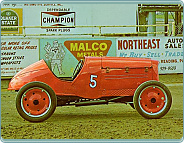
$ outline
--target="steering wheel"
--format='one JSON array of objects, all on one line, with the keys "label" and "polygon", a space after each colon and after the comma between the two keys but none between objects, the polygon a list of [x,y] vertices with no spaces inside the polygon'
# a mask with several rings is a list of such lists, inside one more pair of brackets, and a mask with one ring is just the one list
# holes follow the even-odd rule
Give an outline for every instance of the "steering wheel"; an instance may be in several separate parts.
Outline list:
[{"label": "steering wheel", "polygon": [[73,75],[73,77],[74,79],[82,68],[83,64],[83,60],[81,59],[78,63],[74,70]]}]

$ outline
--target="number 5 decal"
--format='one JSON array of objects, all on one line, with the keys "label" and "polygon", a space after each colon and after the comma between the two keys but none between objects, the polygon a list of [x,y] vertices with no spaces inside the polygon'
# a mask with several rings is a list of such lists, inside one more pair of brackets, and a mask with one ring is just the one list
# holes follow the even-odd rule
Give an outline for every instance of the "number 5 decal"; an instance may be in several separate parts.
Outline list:
[{"label": "number 5 decal", "polygon": [[95,88],[97,85],[97,83],[95,79],[93,78],[97,78],[97,75],[91,75],[90,78],[90,82],[92,83],[89,84],[91,88]]}]

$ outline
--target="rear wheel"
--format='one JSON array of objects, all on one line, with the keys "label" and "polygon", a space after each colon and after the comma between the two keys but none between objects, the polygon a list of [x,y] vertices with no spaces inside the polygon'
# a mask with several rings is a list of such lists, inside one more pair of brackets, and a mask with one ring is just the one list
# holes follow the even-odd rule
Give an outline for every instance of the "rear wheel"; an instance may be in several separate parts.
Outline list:
[{"label": "rear wheel", "polygon": [[139,86],[136,91],[135,91],[133,100],[135,109],[144,117],[147,118],[153,118],[153,119],[162,117],[168,112],[170,108],[172,103],[172,99],[171,94],[169,90],[163,83],[156,81],[147,81]]},{"label": "rear wheel", "polygon": [[54,112],[56,107],[57,101],[56,96],[53,90],[47,85],[41,82],[31,82],[22,87],[19,91],[16,98],[16,106],[17,110],[21,117],[31,122],[41,122],[49,118]]}]

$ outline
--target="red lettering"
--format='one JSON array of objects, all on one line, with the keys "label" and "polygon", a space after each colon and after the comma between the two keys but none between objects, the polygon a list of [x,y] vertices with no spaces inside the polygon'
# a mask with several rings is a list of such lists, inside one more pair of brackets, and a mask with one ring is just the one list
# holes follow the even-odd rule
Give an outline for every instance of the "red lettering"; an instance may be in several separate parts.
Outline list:
[{"label": "red lettering", "polygon": [[123,50],[132,49],[153,49],[158,48],[159,50],[160,43],[160,39],[142,39],[138,40],[118,40],[118,50],[122,50],[125,49]]},{"label": "red lettering", "polygon": [[156,39],[157,43],[157,49],[159,49],[159,45],[160,39]]},{"label": "red lettering", "polygon": [[131,40],[129,40],[129,49],[133,49],[133,41]]},{"label": "red lettering", "polygon": [[152,44],[150,39],[148,39],[148,49],[152,49]]},{"label": "red lettering", "polygon": [[125,40],[123,42],[123,48],[126,50],[128,47],[128,42],[129,41]]},{"label": "red lettering", "polygon": [[156,48],[155,39],[152,39],[152,42],[154,46],[151,48],[155,49]]},{"label": "red lettering", "polygon": [[122,50],[122,40],[118,40],[118,50]]},{"label": "red lettering", "polygon": [[143,48],[142,45],[142,40],[138,40],[138,49],[142,49]]},{"label": "red lettering", "polygon": [[146,48],[147,44],[146,42],[148,41],[144,39],[143,42],[143,49],[147,49],[147,46]]},{"label": "red lettering", "polygon": [[137,48],[137,40],[133,40],[135,44],[134,45],[136,50]]}]

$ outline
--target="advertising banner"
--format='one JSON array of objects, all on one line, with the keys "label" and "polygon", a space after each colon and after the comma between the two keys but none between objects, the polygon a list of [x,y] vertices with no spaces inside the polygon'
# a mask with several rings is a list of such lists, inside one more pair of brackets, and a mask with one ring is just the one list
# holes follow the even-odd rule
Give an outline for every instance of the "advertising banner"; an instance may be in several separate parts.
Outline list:
[{"label": "advertising banner", "polygon": [[39,60],[39,53],[38,40],[36,39],[1,39],[1,76],[13,76],[18,72],[29,65]]},{"label": "advertising banner", "polygon": [[41,26],[70,26],[68,27],[72,26],[71,27],[75,26],[75,12],[41,12]]},{"label": "advertising banner", "polygon": [[23,9],[19,8],[1,8],[1,34],[22,34],[22,28],[11,28],[13,27],[9,28],[3,28],[3,26],[22,26],[23,24]]},{"label": "advertising banner", "polygon": [[91,39],[86,38],[80,39],[74,38],[68,39],[70,38],[63,39],[59,38],[61,39],[40,39],[40,59],[44,59],[49,67],[53,71],[56,76],[61,77],[71,77],[75,67],[76,67],[77,63],[82,59],[84,59],[84,56],[91,56],[95,57],[108,56],[116,56],[116,50],[115,48],[116,40],[112,38],[102,38],[104,39],[96,38],[89,38]]},{"label": "advertising banner", "polygon": [[[16,12],[19,19],[24,17],[24,26],[31,26],[32,28],[25,28],[25,33],[28,34],[64,34],[62,35],[71,34],[99,34],[99,27],[76,27],[79,26],[99,26],[130,25],[136,25],[136,16],[137,4],[101,4],[95,3],[97,4],[22,4],[6,5],[2,5],[3,10],[6,9],[10,9]],[[136,33],[136,27],[130,27],[128,28],[124,27],[118,28],[120,27],[104,27],[100,30],[102,34],[107,33]],[[23,9],[23,16],[20,17],[21,13],[20,12],[20,16],[16,11],[20,10],[18,9]],[[11,17],[6,16],[6,19],[11,19]],[[61,26],[59,27],[53,27],[55,26]],[[33,28],[34,26],[38,28]]]},{"label": "advertising banner", "polygon": [[130,37],[131,38],[127,37],[123,38],[118,38],[116,42],[117,46],[117,51],[116,55],[119,57],[128,57],[149,58],[154,59],[159,61],[159,72],[160,74],[171,73],[183,73],[183,38],[181,37]]}]

